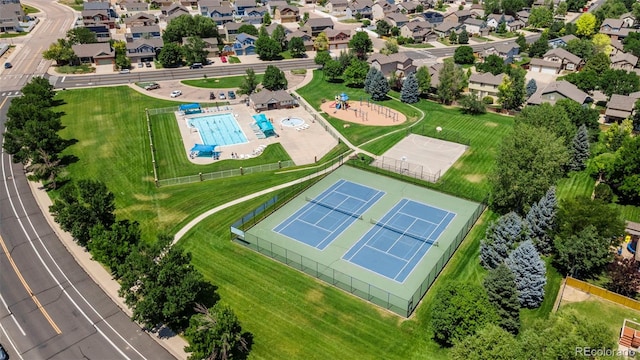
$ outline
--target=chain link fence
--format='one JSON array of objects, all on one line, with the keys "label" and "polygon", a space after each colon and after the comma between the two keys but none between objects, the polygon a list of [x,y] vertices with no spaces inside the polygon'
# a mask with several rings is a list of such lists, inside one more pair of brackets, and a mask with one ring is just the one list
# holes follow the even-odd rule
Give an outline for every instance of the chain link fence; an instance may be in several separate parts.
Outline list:
[{"label": "chain link fence", "polygon": [[375,159],[370,165],[389,171],[414,178],[427,181],[434,183],[438,181],[441,175],[441,171],[439,171],[435,174],[424,170],[422,165],[411,163],[405,160],[397,159],[382,156]]},{"label": "chain link fence", "polygon": [[295,165],[293,161],[288,160],[286,161],[281,161],[277,163],[259,165],[251,167],[243,167],[215,172],[205,173],[200,173],[195,175],[166,179],[159,179],[157,182],[158,186],[165,186],[185,184],[204,181],[245,175],[276,170],[284,168],[291,167]]}]

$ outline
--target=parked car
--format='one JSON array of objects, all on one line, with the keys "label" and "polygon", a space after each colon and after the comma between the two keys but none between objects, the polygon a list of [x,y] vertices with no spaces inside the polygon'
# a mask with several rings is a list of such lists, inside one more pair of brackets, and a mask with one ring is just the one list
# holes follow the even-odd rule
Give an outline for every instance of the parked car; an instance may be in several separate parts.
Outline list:
[{"label": "parked car", "polygon": [[222,63],[227,63],[227,59],[226,56],[221,56],[221,59]]},{"label": "parked car", "polygon": [[10,62],[6,62],[4,65],[5,70],[6,69],[8,69],[12,68],[12,64]]},{"label": "parked car", "polygon": [[194,63],[189,67],[192,69],[198,69],[203,68],[203,64],[201,63]]},{"label": "parked car", "polygon": [[0,360],[9,360],[9,356],[8,354],[2,345],[0,343]]},{"label": "parked car", "polygon": [[160,85],[156,83],[151,83],[145,86],[145,90],[150,90],[159,89],[160,87]]},{"label": "parked car", "polygon": [[145,65],[141,62],[137,64],[138,68],[143,68],[144,66]]},{"label": "parked car", "polygon": [[226,95],[222,92],[220,93],[218,98],[221,100],[225,100],[226,99]]},{"label": "parked car", "polygon": [[214,92],[210,92],[210,100],[214,100],[215,98],[215,94]]},{"label": "parked car", "polygon": [[232,100],[236,99],[236,95],[234,91],[228,91],[228,95],[227,93],[229,99]]},{"label": "parked car", "polygon": [[130,69],[121,69],[119,73],[122,74],[128,74],[130,73]]},{"label": "parked car", "polygon": [[173,92],[172,90],[171,97],[174,98],[178,97],[182,95],[182,92],[179,90],[174,90]]},{"label": "parked car", "polygon": [[146,61],[145,66],[149,68],[150,66],[151,68],[151,62],[147,62]]}]

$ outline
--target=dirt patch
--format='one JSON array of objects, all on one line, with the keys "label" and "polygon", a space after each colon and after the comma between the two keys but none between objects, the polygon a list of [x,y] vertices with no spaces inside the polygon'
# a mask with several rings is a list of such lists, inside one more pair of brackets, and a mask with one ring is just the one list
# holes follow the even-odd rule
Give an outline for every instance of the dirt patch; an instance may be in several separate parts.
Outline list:
[{"label": "dirt patch", "polygon": [[474,183],[479,183],[485,179],[485,175],[477,174],[470,174],[464,176],[467,181]]},{"label": "dirt patch", "polygon": [[169,194],[163,193],[159,193],[156,195],[152,196],[141,194],[133,194],[134,198],[140,201],[151,201],[156,200],[169,198],[170,196]]},{"label": "dirt patch", "polygon": [[305,298],[308,302],[317,303],[321,302],[324,296],[322,292],[320,290],[316,289],[312,289],[305,294]]},{"label": "dirt patch", "polygon": [[565,286],[562,292],[562,302],[580,302],[585,301],[591,299],[592,295],[577,289],[570,286]]},{"label": "dirt patch", "polygon": [[484,125],[490,127],[497,127],[498,125],[497,123],[493,122],[485,122]]},{"label": "dirt patch", "polygon": [[337,109],[335,100],[329,100],[321,105],[321,110],[329,115],[338,119],[354,123],[370,126],[388,126],[401,124],[407,121],[406,116],[399,111],[375,104],[368,105],[364,101],[361,106],[359,101],[348,101],[349,107],[346,109]]}]

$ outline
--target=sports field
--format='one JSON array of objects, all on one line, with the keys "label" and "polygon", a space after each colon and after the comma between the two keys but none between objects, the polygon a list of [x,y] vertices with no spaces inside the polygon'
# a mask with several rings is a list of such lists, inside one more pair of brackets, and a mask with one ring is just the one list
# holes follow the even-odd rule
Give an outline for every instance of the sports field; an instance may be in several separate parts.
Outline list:
[{"label": "sports field", "polygon": [[342,166],[245,233],[244,240],[249,246],[343,289],[404,316],[409,316],[439,272],[449,259],[478,216],[481,208],[479,204],[423,188],[397,180],[346,166]]}]

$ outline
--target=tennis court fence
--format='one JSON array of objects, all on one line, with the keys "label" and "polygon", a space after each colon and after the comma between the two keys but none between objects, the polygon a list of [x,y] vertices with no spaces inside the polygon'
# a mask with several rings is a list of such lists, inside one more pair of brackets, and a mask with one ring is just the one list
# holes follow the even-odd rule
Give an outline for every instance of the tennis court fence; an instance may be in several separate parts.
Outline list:
[{"label": "tennis court fence", "polygon": [[220,171],[180,177],[165,179],[159,179],[157,183],[160,186],[164,186],[184,184],[224,178],[232,177],[276,170],[284,168],[291,167],[295,165],[293,161],[288,160],[286,161],[280,161],[277,163],[259,165],[251,167],[242,167]]},{"label": "tennis court fence", "polygon": [[411,133],[425,136],[442,140],[447,141],[453,142],[465,145],[470,146],[471,139],[463,135],[458,131],[450,129],[444,128],[444,129],[436,127],[430,126],[426,126],[423,124],[418,126],[414,126],[407,129],[407,136]]},{"label": "tennis court fence", "polygon": [[[329,265],[320,263],[294,251],[273,243],[268,240],[246,232],[251,227],[275,211],[296,196],[289,190],[286,194],[278,194],[241,218],[232,225],[230,229],[232,240],[253,250],[343,290],[404,317],[409,317],[413,312],[415,308],[480,216],[486,207],[484,204],[479,204],[472,215],[450,244],[445,248],[441,246],[435,247],[430,251],[441,251],[442,253],[437,263],[423,281],[412,296],[408,298],[396,295],[360,279],[351,276],[333,268]],[[295,194],[298,194],[305,189],[296,189]]]},{"label": "tennis court fence", "polygon": [[372,166],[407,176],[427,181],[434,183],[438,181],[441,175],[440,169],[437,173],[432,173],[428,171],[425,171],[422,165],[412,163],[405,160],[397,159],[389,157],[380,156],[371,163]]}]

